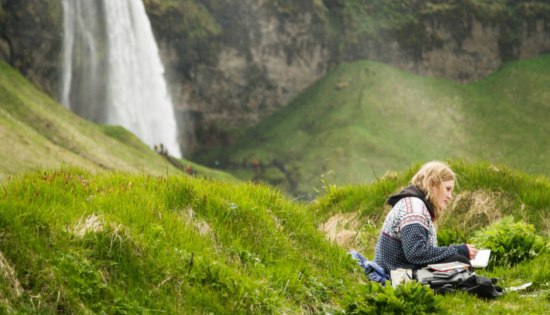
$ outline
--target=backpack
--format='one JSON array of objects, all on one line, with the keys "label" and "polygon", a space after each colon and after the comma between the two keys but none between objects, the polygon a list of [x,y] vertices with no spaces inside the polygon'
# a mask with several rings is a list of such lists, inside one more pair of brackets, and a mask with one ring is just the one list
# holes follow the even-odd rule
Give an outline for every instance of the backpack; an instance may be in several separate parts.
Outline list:
[{"label": "backpack", "polygon": [[502,288],[495,285],[498,280],[497,278],[489,278],[484,276],[480,276],[467,270],[456,274],[449,278],[445,279],[436,277],[433,271],[420,269],[422,270],[417,270],[415,276],[418,282],[420,282],[424,285],[428,285],[437,293],[442,294],[453,293],[458,291],[462,291],[485,298],[495,298],[505,294]]},{"label": "backpack", "polygon": [[467,292],[467,293],[477,295],[478,297],[489,298],[494,298],[504,295],[504,290],[500,287],[495,285],[498,280],[497,278],[490,278],[473,274],[469,277],[462,281],[458,285],[458,289]]}]

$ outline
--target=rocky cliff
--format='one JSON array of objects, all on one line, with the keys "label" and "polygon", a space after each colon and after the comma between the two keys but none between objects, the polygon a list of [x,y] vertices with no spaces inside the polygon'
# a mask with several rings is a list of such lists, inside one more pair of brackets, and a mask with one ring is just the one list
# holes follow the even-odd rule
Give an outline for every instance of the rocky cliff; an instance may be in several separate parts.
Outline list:
[{"label": "rocky cliff", "polygon": [[57,97],[58,93],[58,88],[61,72],[59,61],[62,45],[63,11],[59,0],[0,0],[0,60],[7,61],[30,81],[44,90],[51,95]]},{"label": "rocky cliff", "polygon": [[[426,1],[362,1],[368,4],[373,3],[369,10],[361,11],[361,7],[345,7],[349,1],[316,0],[290,1],[285,0],[269,1],[258,0],[226,1],[201,0],[195,3],[210,14],[211,21],[219,27],[201,38],[190,38],[186,33],[176,37],[169,35],[171,27],[161,10],[149,4],[149,12],[155,26],[172,86],[174,101],[180,119],[186,127],[187,150],[192,151],[202,146],[228,145],[238,138],[240,127],[253,125],[267,117],[341,62],[365,59],[381,61],[406,71],[421,75],[447,78],[462,83],[473,82],[494,72],[506,61],[531,58],[550,52],[550,6],[527,0],[512,4],[513,8],[496,6],[494,1],[447,1],[448,5],[436,4]],[[377,16],[375,10],[392,9],[392,15]],[[371,16],[373,21],[366,27],[360,23]],[[179,10],[172,7],[172,15]],[[390,20],[401,21],[391,25]]]},{"label": "rocky cliff", "polygon": [[167,24],[164,16],[178,13],[178,7],[167,9],[150,0],[149,11],[159,41],[169,80],[181,84],[172,84],[173,101],[187,140],[183,147],[191,151],[200,146],[223,145],[231,143],[237,138],[242,127],[254,125],[288,103],[288,101],[326,73],[330,58],[324,23],[314,11],[313,2],[308,0],[292,8],[290,15],[285,13],[272,2],[253,0],[238,1],[203,1],[196,4],[211,14],[213,27],[202,36],[192,36],[197,29],[188,29],[175,38],[169,29],[180,29],[177,25],[182,21],[175,19],[173,25]]},{"label": "rocky cliff", "polygon": [[[386,1],[318,0],[182,0],[176,1],[144,0],[159,44],[178,120],[184,151],[188,153],[206,146],[226,145],[235,142],[244,127],[256,124],[278,109],[341,62],[362,59],[381,61],[412,73],[446,78],[463,83],[475,81],[492,73],[505,61],[535,57],[550,52],[550,6],[542,2],[481,0],[447,1],[391,0]],[[0,0],[2,4],[0,15],[0,58],[8,61],[30,79],[52,95],[57,96],[60,68],[62,10],[58,0]]]}]

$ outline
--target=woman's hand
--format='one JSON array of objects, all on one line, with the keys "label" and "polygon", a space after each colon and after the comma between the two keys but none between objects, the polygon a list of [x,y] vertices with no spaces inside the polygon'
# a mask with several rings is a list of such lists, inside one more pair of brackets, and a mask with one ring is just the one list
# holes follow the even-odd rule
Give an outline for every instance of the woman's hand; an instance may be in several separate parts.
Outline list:
[{"label": "woman's hand", "polygon": [[476,255],[477,255],[478,251],[473,245],[466,244],[467,247],[469,252],[470,257],[468,258],[471,260],[475,259]]}]

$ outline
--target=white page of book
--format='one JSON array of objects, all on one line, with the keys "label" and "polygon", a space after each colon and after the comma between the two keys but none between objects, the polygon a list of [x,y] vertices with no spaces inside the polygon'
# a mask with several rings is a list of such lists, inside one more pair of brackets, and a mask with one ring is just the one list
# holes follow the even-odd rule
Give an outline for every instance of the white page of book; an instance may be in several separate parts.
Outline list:
[{"label": "white page of book", "polygon": [[491,250],[479,250],[475,258],[476,259],[470,260],[472,267],[476,267],[481,268],[486,267],[488,264],[491,252]]}]

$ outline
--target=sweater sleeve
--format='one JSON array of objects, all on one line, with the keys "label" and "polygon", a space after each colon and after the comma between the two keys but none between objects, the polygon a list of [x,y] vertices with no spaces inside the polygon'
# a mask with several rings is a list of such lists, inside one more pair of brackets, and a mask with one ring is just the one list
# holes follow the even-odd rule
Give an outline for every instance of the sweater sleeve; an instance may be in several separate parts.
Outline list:
[{"label": "sweater sleeve", "polygon": [[470,253],[468,247],[467,248],[466,244],[461,244],[459,245],[454,245],[457,249],[458,250],[458,254],[463,256],[467,258],[468,259],[470,259]]},{"label": "sweater sleeve", "polygon": [[429,245],[428,240],[427,229],[420,224],[408,224],[401,229],[401,236],[403,251],[408,262],[417,265],[423,265],[440,261],[454,255],[460,254],[458,250],[454,245],[447,247],[440,247]]}]

